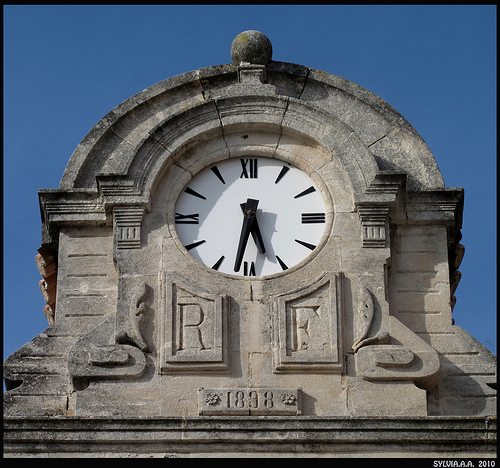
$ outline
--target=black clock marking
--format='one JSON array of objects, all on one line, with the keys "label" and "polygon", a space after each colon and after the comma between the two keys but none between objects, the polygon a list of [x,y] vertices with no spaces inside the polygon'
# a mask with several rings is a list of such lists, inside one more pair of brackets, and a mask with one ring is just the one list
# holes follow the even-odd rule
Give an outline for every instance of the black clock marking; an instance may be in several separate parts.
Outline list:
[{"label": "black clock marking", "polygon": [[281,259],[278,255],[276,255],[276,259],[277,259],[283,271],[287,270],[288,268],[288,267]]},{"label": "black clock marking", "polygon": [[325,213],[302,213],[301,216],[301,223],[303,224],[318,223],[325,223]]},{"label": "black clock marking", "polygon": [[[239,271],[246,247],[250,233],[253,232],[259,249],[263,254],[265,251],[260,234],[260,229],[257,236],[255,229],[258,229],[258,223],[256,217],[257,208],[259,203],[259,200],[249,198],[242,207],[243,211],[243,220],[234,267],[235,272]],[[260,241],[260,247],[258,240]]]},{"label": "black clock marking", "polygon": [[314,192],[315,192],[316,189],[312,186],[307,189],[294,196],[294,199],[296,199],[298,198]]},{"label": "black clock marking", "polygon": [[300,240],[296,239],[295,238],[295,242],[296,242],[311,250],[313,250],[317,247],[316,246]]},{"label": "black clock marking", "polygon": [[[251,233],[259,251],[259,253],[264,254],[266,251],[263,241],[262,237],[257,220],[255,220],[252,226]],[[245,212],[247,203],[241,203],[240,206],[242,210],[245,216]]]},{"label": "black clock marking", "polygon": [[[321,191],[311,178],[289,163],[275,160],[270,162],[254,154],[242,154],[226,161],[212,162],[203,173],[195,174],[190,182],[181,189],[193,198],[182,196],[177,200],[173,220],[170,213],[170,220],[174,222],[186,255],[191,254],[217,275],[221,273],[235,275],[250,280],[261,275],[287,274],[289,270],[294,270],[297,263],[316,253],[320,246],[320,241],[329,213],[321,195]],[[304,248],[289,245],[290,249],[280,250],[278,245],[281,238],[272,234],[271,225],[263,222],[268,220],[265,215],[266,209],[279,212],[283,206],[276,202],[276,206],[271,203],[267,207],[267,200],[283,200],[278,193],[283,191],[288,192],[284,197],[289,200],[297,198],[295,214],[289,211],[282,216],[286,221],[288,240]],[[240,240],[237,245],[227,243],[231,250],[236,248],[236,253],[227,251],[226,244],[214,243],[208,235],[195,233],[205,222],[205,218],[227,231],[234,230],[233,236],[240,234]],[[292,226],[300,224],[303,233],[293,231]],[[232,203],[240,205],[241,214],[237,216],[236,207],[231,207]],[[259,201],[248,197],[254,197],[261,200],[263,211],[255,204]],[[217,202],[223,196],[223,203]]]},{"label": "black clock marking", "polygon": [[225,258],[225,257],[223,254],[212,267],[212,269],[217,270],[218,270],[220,266]]},{"label": "black clock marking", "polygon": [[185,193],[187,193],[196,197],[200,198],[204,200],[206,200],[206,197],[197,192],[189,187],[188,186],[185,190]]},{"label": "black clock marking", "polygon": [[178,224],[199,224],[199,213],[183,215],[185,214],[175,213],[175,223]]},{"label": "black clock marking", "polygon": [[206,242],[206,240],[201,240],[185,246],[185,247],[188,251]]},{"label": "black clock marking", "polygon": [[240,159],[240,160],[242,167],[242,172],[240,176],[240,178],[257,178],[257,159]]},{"label": "black clock marking", "polygon": [[283,166],[278,176],[275,181],[275,184],[279,183],[281,180],[290,169],[289,167],[285,166]]},{"label": "black clock marking", "polygon": [[212,172],[213,172],[222,183],[225,184],[225,181],[222,176],[217,166],[213,166],[215,167],[211,167]]},{"label": "black clock marking", "polygon": [[249,268],[248,262],[245,261],[243,265],[244,270],[243,271],[244,276],[256,276],[255,267],[254,261],[253,263],[252,261]]}]

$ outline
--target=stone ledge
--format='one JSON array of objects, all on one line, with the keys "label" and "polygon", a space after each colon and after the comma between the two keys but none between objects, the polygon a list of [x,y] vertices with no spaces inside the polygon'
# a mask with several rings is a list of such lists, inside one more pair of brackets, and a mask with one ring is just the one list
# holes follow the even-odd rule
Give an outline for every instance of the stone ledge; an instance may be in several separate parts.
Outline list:
[{"label": "stone ledge", "polygon": [[66,453],[81,457],[83,453],[93,457],[113,453],[143,454],[174,453],[187,454],[200,453],[218,455],[230,453],[289,453],[300,454],[309,453],[343,455],[354,454],[369,456],[377,453],[419,456],[426,456],[430,453],[462,456],[473,453],[479,456],[492,456],[496,450],[496,417],[415,417],[411,418],[299,417],[290,416],[276,417],[235,417],[214,416],[206,417],[122,418],[4,418],[4,456],[36,454],[45,455]]}]

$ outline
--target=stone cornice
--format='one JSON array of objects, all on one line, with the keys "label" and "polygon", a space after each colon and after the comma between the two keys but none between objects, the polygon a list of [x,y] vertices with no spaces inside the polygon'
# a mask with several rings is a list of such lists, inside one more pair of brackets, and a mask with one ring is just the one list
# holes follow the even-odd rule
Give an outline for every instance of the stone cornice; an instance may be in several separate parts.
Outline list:
[{"label": "stone cornice", "polygon": [[129,418],[81,418],[77,417],[51,418],[4,418],[4,456],[15,456],[22,453],[45,455],[53,453],[89,454],[96,453],[151,454],[207,452],[213,453],[236,452],[240,454],[262,452],[268,453],[279,452],[311,454],[315,453],[344,455],[371,456],[375,453],[421,456],[437,456],[458,457],[473,453],[477,456],[494,456],[496,449],[496,417],[321,417],[286,416],[274,417],[245,417],[206,416],[200,417]]},{"label": "stone cornice", "polygon": [[464,197],[464,188],[445,188],[437,190],[430,190],[407,193],[405,207],[408,222],[421,222],[430,221],[434,222],[438,221],[455,226],[460,229],[462,224],[462,220]]}]

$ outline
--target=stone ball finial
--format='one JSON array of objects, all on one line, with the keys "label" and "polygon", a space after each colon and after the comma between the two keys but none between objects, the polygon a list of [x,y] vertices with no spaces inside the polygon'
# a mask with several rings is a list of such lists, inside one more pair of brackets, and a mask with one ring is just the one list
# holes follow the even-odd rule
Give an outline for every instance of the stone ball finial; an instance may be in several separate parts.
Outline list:
[{"label": "stone ball finial", "polygon": [[233,41],[231,48],[231,54],[232,60],[235,65],[239,65],[244,62],[261,65],[266,65],[271,61],[272,53],[272,45],[269,39],[261,32],[254,30],[247,30],[237,35]]}]

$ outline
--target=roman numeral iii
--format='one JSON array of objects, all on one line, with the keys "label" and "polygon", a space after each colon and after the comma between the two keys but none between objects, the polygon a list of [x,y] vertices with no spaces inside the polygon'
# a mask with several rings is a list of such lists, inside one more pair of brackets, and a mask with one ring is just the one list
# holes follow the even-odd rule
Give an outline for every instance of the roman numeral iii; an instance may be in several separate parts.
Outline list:
[{"label": "roman numeral iii", "polygon": [[302,213],[301,216],[301,222],[302,224],[321,223],[325,223],[325,219],[326,219],[325,213]]}]

